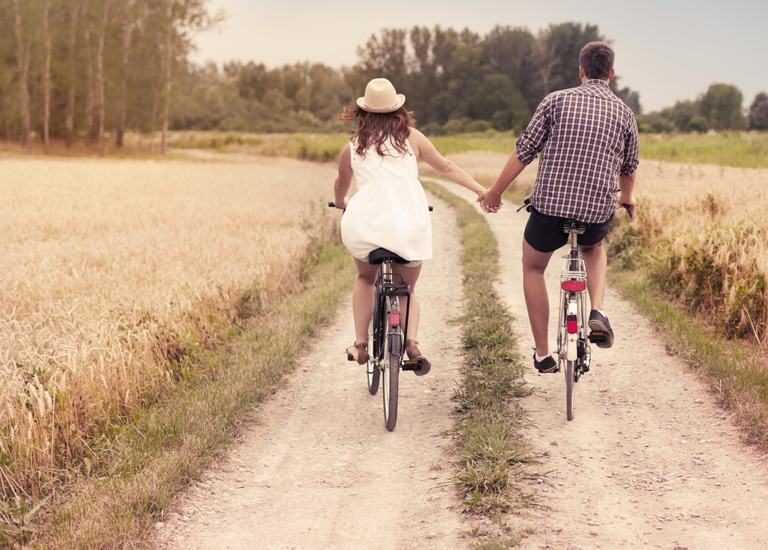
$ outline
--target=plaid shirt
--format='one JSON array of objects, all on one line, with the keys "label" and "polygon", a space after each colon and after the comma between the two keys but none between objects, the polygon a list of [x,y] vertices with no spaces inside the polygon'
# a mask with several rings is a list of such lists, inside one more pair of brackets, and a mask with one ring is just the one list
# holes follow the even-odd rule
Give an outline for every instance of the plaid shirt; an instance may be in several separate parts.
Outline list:
[{"label": "plaid shirt", "polygon": [[581,86],[551,93],[540,104],[527,128],[517,141],[516,154],[519,160],[528,165],[540,151],[540,164],[531,200],[533,207],[541,213],[557,217],[572,218],[585,223],[602,223],[613,215],[617,202],[615,192],[619,175],[631,175],[638,166],[638,144],[636,120],[631,109],[618,98],[602,80],[589,80]]}]

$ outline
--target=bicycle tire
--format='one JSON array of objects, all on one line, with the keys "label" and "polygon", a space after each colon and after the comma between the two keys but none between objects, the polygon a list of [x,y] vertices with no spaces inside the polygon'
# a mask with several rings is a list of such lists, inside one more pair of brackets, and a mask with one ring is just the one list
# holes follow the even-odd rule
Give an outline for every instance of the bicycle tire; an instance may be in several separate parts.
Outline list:
[{"label": "bicycle tire", "polygon": [[382,390],[385,426],[388,431],[394,431],[397,422],[399,378],[402,343],[402,336],[400,328],[394,328],[385,336],[385,350],[384,357],[382,361]]},{"label": "bicycle tire", "polygon": [[383,354],[381,351],[383,339],[381,336],[385,329],[385,317],[382,313],[384,309],[381,305],[382,301],[381,296],[381,288],[377,285],[375,293],[374,311],[371,323],[371,339],[373,343],[372,350],[372,355],[366,367],[366,371],[367,387],[370,395],[374,395],[378,392],[381,374],[380,363],[380,359]]},{"label": "bicycle tire", "polygon": [[566,416],[568,421],[574,420],[573,402],[573,398],[575,383],[575,371],[576,361],[566,361],[565,375],[566,379]]},{"label": "bicycle tire", "polygon": [[370,360],[366,366],[367,387],[370,395],[375,395],[378,391],[380,380],[381,374],[381,370],[378,366],[377,363],[372,360]]}]

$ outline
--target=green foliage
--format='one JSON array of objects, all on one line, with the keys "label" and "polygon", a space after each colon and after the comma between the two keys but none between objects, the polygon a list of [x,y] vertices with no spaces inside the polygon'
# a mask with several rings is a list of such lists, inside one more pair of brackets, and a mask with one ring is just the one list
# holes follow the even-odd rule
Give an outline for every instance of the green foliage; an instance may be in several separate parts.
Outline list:
[{"label": "green foliage", "polygon": [[750,107],[749,114],[749,130],[768,130],[768,94],[762,92],[757,94],[753,102]]},{"label": "green foliage", "polygon": [[711,85],[700,101],[701,114],[707,119],[710,127],[717,130],[732,129],[746,129],[746,121],[742,112],[743,95],[737,87],[727,84],[717,83]]}]

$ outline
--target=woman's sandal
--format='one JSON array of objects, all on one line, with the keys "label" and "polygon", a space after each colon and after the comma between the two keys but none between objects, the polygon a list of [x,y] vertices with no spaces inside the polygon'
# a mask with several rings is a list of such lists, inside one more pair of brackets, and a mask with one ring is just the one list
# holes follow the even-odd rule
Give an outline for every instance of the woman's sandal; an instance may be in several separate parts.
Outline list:
[{"label": "woman's sandal", "polygon": [[427,358],[423,356],[418,347],[418,341],[409,339],[406,342],[406,352],[410,361],[415,361],[417,365],[413,372],[418,376],[422,376],[428,373],[431,368],[431,364]]},{"label": "woman's sandal", "polygon": [[349,361],[355,361],[361,365],[366,364],[370,359],[368,351],[368,342],[360,342],[362,343],[355,342],[354,345],[346,349],[347,359]]}]

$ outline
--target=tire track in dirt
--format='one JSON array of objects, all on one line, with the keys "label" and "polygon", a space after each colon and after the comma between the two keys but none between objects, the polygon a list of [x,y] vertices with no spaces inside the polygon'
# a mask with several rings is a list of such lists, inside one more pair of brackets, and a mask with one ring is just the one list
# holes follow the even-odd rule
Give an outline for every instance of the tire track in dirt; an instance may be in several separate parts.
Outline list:
[{"label": "tire track in dirt", "polygon": [[[612,350],[593,349],[593,368],[576,386],[574,422],[565,421],[565,386],[563,375],[538,375],[530,365],[526,379],[536,391],[521,402],[532,422],[525,433],[540,461],[540,482],[534,490],[548,510],[531,510],[509,521],[531,534],[521,543],[523,548],[589,549],[598,548],[731,549],[768,549],[768,460],[739,442],[738,428],[718,406],[710,392],[682,360],[668,354],[651,324],[630,304],[609,288],[605,307],[618,337]],[[514,329],[520,337],[520,350],[529,364],[532,342],[522,290],[521,269],[521,242],[527,215],[508,203],[501,212],[487,218],[499,243],[502,271],[498,289],[514,317]],[[547,274],[551,308],[550,339],[554,346],[560,253],[555,254]],[[460,192],[468,201],[475,198]]]},{"label": "tire track in dirt", "polygon": [[167,548],[200,549],[313,548],[464,548],[461,506],[453,485],[452,395],[459,381],[462,358],[459,326],[449,321],[461,313],[460,239],[451,208],[433,198],[434,260],[425,263],[418,289],[422,302],[421,348],[434,363],[430,374],[419,378],[408,372],[401,373],[398,424],[393,434],[384,429],[381,394],[368,395],[363,368],[346,361],[342,351],[352,342],[354,334],[349,299],[345,300],[334,322],[323,328],[284,388],[260,410],[222,464],[208,473],[183,496],[164,524],[158,524],[158,544]]}]

